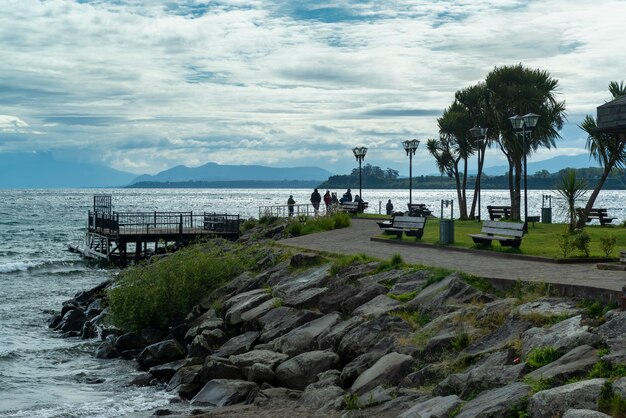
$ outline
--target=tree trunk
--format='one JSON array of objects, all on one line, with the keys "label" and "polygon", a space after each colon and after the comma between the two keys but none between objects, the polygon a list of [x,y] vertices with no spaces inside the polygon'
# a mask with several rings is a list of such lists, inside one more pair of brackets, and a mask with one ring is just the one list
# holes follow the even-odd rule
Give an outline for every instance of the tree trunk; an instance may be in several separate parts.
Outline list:
[{"label": "tree trunk", "polygon": [[522,170],[521,166],[521,162],[517,161],[516,160],[515,164],[513,192],[514,196],[513,203],[511,210],[511,216],[513,219],[522,220],[521,213],[521,179],[521,174]]},{"label": "tree trunk", "polygon": [[461,191],[461,184],[460,177],[458,169],[458,161],[457,159],[454,163],[454,167],[453,169],[456,186],[457,195],[458,201],[458,205],[460,212],[460,218],[462,219],[466,219],[466,214],[463,209],[465,205],[464,206],[463,197]]},{"label": "tree trunk", "polygon": [[593,207],[593,206],[598,195],[602,188],[604,183],[613,167],[615,163],[612,159],[609,164],[605,167],[601,176],[598,182],[589,198],[583,211],[584,212],[579,215],[576,226],[576,229],[583,229],[586,223],[587,215]]},{"label": "tree trunk", "polygon": [[461,208],[461,219],[465,219],[464,220],[468,219],[467,212],[467,168],[468,162],[466,157],[463,161],[464,166],[464,170],[462,184],[462,188],[463,204]]}]

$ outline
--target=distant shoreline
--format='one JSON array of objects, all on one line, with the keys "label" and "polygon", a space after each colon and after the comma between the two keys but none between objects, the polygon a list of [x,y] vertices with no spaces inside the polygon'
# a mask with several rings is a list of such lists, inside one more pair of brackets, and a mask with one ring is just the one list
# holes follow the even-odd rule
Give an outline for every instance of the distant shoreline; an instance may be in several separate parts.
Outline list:
[{"label": "distant shoreline", "polygon": [[264,181],[244,180],[238,180],[236,181],[191,181],[169,182],[140,182],[123,187],[126,188],[143,188],[147,189],[164,188],[186,188],[190,189],[211,188],[223,189],[236,188],[248,188],[252,189],[259,188],[282,188],[286,189],[295,188],[316,188],[322,182],[313,180],[309,181],[303,180]]}]

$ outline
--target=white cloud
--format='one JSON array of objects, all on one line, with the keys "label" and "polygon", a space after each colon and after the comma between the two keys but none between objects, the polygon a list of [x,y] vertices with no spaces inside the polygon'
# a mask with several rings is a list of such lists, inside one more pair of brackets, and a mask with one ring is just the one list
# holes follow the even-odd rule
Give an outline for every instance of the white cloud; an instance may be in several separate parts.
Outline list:
[{"label": "white cloud", "polygon": [[[566,100],[570,114],[590,114],[609,97],[606,87],[610,80],[622,80],[626,57],[619,54],[625,1],[547,0],[543,2],[462,0],[457,2],[388,0],[320,2],[218,0],[214,1],[128,1],[10,0],[0,16],[0,90],[0,110],[21,116],[32,126],[21,127],[27,135],[10,150],[88,149],[116,168],[152,172],[180,163],[193,164],[208,161],[286,165],[311,164],[345,172],[353,165],[350,147],[366,143],[372,148],[371,159],[405,171],[405,159],[396,144],[410,136],[424,140],[437,135],[436,113],[450,104],[455,91],[481,80],[495,66],[519,63],[545,69],[559,79],[561,98]],[[579,134],[571,134],[551,154],[584,148]],[[425,167],[435,167],[423,148],[417,159]],[[32,132],[45,132],[45,139]]]},{"label": "white cloud", "polygon": [[0,115],[0,132],[13,133],[24,133],[28,132],[29,124],[15,116],[5,115]]}]

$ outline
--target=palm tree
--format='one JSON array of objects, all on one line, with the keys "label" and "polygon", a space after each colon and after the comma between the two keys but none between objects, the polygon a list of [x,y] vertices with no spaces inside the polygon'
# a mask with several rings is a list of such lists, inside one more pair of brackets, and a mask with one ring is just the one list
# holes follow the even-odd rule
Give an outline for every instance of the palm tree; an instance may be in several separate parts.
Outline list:
[{"label": "palm tree", "polygon": [[444,113],[438,120],[440,136],[439,140],[431,139],[427,140],[427,149],[435,158],[438,167],[441,173],[455,179],[460,215],[461,219],[467,219],[467,201],[466,195],[467,173],[467,165],[469,156],[473,153],[473,140],[469,131],[473,124],[471,116],[465,107],[455,101]]},{"label": "palm tree", "polygon": [[[557,100],[556,95],[559,80],[553,79],[547,71],[526,68],[521,63],[514,66],[497,67],[487,75],[485,83],[489,93],[489,109],[491,113],[492,133],[498,135],[497,142],[507,159],[509,166],[509,183],[512,217],[520,219],[521,186],[522,163],[524,155],[528,155],[542,147],[551,148],[555,146],[555,141],[561,138],[558,132],[562,127],[566,117],[565,112],[565,102]],[[533,112],[540,115],[539,121],[531,137],[525,141],[525,149],[522,141],[517,137],[510,124],[509,117],[513,115],[522,115]]]},{"label": "palm tree", "polygon": [[[587,115],[579,127],[585,131],[588,135],[586,145],[586,149],[590,151],[590,156],[603,167],[603,171],[582,212],[578,220],[576,227],[583,228],[588,214],[593,207],[601,189],[612,170],[626,167],[626,135],[619,135],[612,133],[599,133],[595,131],[597,124],[596,120],[592,116]],[[619,84],[615,81],[610,81],[608,88],[614,100],[625,95],[626,95],[626,87],[623,81]]]},{"label": "palm tree", "polygon": [[[576,206],[577,202],[586,192],[587,185],[585,181],[582,179],[577,178],[576,169],[568,169],[562,173],[556,188],[557,192],[566,200],[566,206],[568,222],[568,232],[573,233],[577,226],[577,219],[578,215]],[[586,215],[582,218],[586,220]]]}]

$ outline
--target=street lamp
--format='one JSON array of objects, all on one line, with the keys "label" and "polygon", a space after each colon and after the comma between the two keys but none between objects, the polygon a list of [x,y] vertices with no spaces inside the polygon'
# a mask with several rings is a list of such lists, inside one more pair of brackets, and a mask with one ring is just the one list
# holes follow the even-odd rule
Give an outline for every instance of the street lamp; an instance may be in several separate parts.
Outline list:
[{"label": "street lamp", "polygon": [[410,176],[409,174],[410,182],[410,186],[409,190],[410,194],[409,199],[409,212],[411,211],[412,197],[412,156],[415,154],[420,142],[419,140],[414,139],[412,140],[406,140],[402,142],[403,147],[409,157],[410,161]]},{"label": "street lamp", "polygon": [[480,221],[481,219],[481,183],[480,185],[481,177],[481,169],[482,165],[481,163],[484,159],[483,151],[481,143],[487,139],[487,134],[488,128],[484,128],[479,126],[475,126],[469,130],[472,135],[475,139],[477,149],[478,163],[478,167],[476,181],[477,202],[478,206],[478,213],[477,220]]},{"label": "street lamp", "polygon": [[516,135],[521,134],[523,142],[523,153],[524,187],[524,228],[527,233],[528,204],[527,193],[527,156],[528,152],[526,142],[526,134],[528,130],[529,135],[536,126],[540,116],[533,113],[529,113],[523,116],[515,115],[509,118]]},{"label": "street lamp", "polygon": [[356,147],[352,149],[352,150],[356,158],[359,163],[359,196],[361,200],[358,204],[358,211],[362,211],[361,208],[363,207],[362,184],[362,162],[364,159],[367,151],[367,147]]}]

